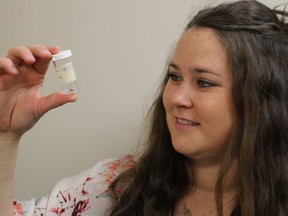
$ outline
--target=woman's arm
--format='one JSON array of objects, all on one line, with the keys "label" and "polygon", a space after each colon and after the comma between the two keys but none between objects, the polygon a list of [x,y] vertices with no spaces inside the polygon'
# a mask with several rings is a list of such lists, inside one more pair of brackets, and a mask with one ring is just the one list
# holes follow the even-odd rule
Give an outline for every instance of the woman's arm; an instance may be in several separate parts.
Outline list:
[{"label": "woman's arm", "polygon": [[59,49],[57,46],[47,47],[40,45],[33,45],[25,47],[15,47],[10,49],[6,57],[0,58],[0,211],[2,216],[9,216],[13,215],[13,210],[12,206],[13,200],[13,178],[16,161],[19,142],[22,135],[34,126],[39,119],[48,111],[57,107],[76,100],[76,95],[72,94],[54,93],[47,96],[41,96],[41,90],[43,83],[52,55],[58,53]]},{"label": "woman's arm", "polygon": [[19,139],[18,137],[13,135],[14,134],[0,134],[0,171],[1,169],[0,178],[0,209],[1,215],[8,216],[9,214],[9,216],[13,215],[12,207],[13,191],[13,177],[15,168]]}]

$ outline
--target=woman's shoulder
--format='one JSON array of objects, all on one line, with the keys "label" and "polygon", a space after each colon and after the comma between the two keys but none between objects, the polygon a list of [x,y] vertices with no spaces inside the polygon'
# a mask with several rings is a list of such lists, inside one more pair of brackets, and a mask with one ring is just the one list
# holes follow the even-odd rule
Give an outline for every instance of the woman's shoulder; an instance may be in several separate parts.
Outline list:
[{"label": "woman's shoulder", "polygon": [[[74,176],[65,178],[58,182],[51,192],[49,196],[31,200],[26,202],[14,201],[14,215],[66,215],[74,215],[75,213],[79,213],[79,215],[97,215],[101,216],[108,215],[107,212],[111,204],[111,185],[116,178],[122,173],[136,166],[136,161],[132,155],[127,155],[119,157],[104,159],[95,164],[95,166],[80,173]],[[125,184],[116,189],[121,191],[125,189]]]},{"label": "woman's shoulder", "polygon": [[[50,195],[48,209],[50,211],[58,213],[62,211],[69,212],[70,213],[75,211],[90,214],[99,213],[96,215],[105,215],[106,210],[108,210],[111,203],[111,186],[113,182],[119,175],[127,170],[136,166],[136,161],[132,155],[126,155],[120,157],[104,159],[95,164],[95,166],[75,176],[64,179],[57,184]],[[126,189],[124,184],[123,188],[119,188],[120,191]]]},{"label": "woman's shoulder", "polygon": [[92,169],[90,173],[90,177],[94,179],[95,183],[100,184],[108,184],[108,185],[112,184],[117,177],[122,173],[136,166],[136,162],[135,158],[131,155],[125,155],[123,156],[114,158],[106,159],[99,161]]},{"label": "woman's shoulder", "polygon": [[[104,192],[109,189],[109,187],[118,176],[122,173],[136,166],[136,162],[135,158],[131,155],[125,155],[123,156],[115,157],[113,158],[103,159],[98,162],[91,168],[82,172],[75,176],[66,178],[61,180],[54,189],[58,190],[59,187],[63,189],[63,187],[71,187],[71,185],[80,187],[82,192],[81,193],[85,194],[84,188],[91,187],[95,190],[100,192],[100,191]],[[106,189],[103,191],[101,190]]]},{"label": "woman's shoulder", "polygon": [[100,160],[92,169],[91,174],[100,175],[106,176],[107,173],[120,173],[135,166],[136,165],[136,161],[133,155],[125,155],[123,156]]}]

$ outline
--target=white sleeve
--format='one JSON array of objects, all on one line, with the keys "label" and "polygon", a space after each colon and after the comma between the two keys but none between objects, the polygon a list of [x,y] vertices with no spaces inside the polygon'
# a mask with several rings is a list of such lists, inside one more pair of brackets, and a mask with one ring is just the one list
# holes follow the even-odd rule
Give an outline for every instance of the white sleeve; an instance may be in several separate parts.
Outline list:
[{"label": "white sleeve", "polygon": [[[38,199],[32,199],[29,201],[24,202],[14,201],[14,215],[17,216],[62,216],[69,216],[73,215],[82,216],[88,215],[101,216],[109,215],[109,211],[111,206],[111,191],[110,186],[113,181],[119,174],[135,165],[132,156],[127,156],[111,159],[102,160],[92,168],[72,177],[66,178],[58,182],[49,196]],[[119,188],[120,191],[125,188]]]}]

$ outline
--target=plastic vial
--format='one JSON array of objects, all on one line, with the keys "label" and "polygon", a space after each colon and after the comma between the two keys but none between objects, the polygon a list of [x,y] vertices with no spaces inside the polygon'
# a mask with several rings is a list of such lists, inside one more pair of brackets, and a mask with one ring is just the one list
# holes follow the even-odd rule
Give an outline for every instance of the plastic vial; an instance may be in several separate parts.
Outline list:
[{"label": "plastic vial", "polygon": [[78,86],[75,72],[73,67],[71,58],[72,54],[71,50],[65,50],[61,51],[57,54],[53,55],[52,58],[56,73],[59,83],[60,83],[62,92],[67,93],[77,92],[79,90]]}]

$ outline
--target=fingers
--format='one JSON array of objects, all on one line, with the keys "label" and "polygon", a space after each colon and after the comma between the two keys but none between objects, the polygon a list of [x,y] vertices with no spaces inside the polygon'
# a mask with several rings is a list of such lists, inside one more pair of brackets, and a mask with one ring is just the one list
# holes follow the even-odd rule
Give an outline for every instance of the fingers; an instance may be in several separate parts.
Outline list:
[{"label": "fingers", "polygon": [[33,65],[34,69],[40,73],[46,73],[47,70],[49,66],[49,64],[52,58],[52,55],[57,53],[61,50],[60,49],[58,46],[54,46],[46,47],[42,45],[32,45],[26,47],[29,48],[32,53],[37,60]]},{"label": "fingers", "polygon": [[13,65],[18,65],[22,62],[24,62],[29,65],[34,63],[36,59],[34,57],[30,50],[26,47],[22,46],[16,46],[18,47],[13,47],[9,49],[7,56],[7,58],[11,59],[11,61],[15,64]]},{"label": "fingers", "polygon": [[[43,74],[46,73],[47,70],[49,66],[49,63],[52,57],[52,54],[48,48],[42,45],[29,45],[31,46],[27,46],[27,48],[25,51],[27,51],[27,49],[30,51],[30,55],[33,55],[34,59],[35,59],[33,63],[33,68],[38,72]],[[26,62],[27,64],[29,63],[27,62]],[[23,51],[24,52],[24,48]]]},{"label": "fingers", "polygon": [[0,58],[0,75],[1,75],[5,73],[14,74],[14,75],[18,74],[18,71],[14,64],[12,60],[8,58]]},{"label": "fingers", "polygon": [[50,110],[58,107],[70,102],[75,102],[77,99],[77,95],[72,93],[70,94],[58,93],[54,93],[52,94],[41,98],[39,102],[39,108],[38,112],[41,116],[43,115]]},{"label": "fingers", "polygon": [[[16,67],[25,64],[32,66],[37,72],[41,73],[45,73],[49,67],[49,63],[52,57],[52,55],[58,53],[60,49],[58,46],[54,46],[46,47],[45,46],[36,44],[36,45],[23,46],[13,47],[10,49],[7,55],[7,58],[11,60]],[[5,68],[8,67],[9,71],[6,71],[9,73],[13,67],[11,67],[11,63],[8,63],[8,65],[5,65]],[[1,64],[0,67],[1,68]]]},{"label": "fingers", "polygon": [[60,52],[60,47],[58,46],[54,46],[56,45],[47,47],[49,51],[50,51],[52,55],[56,54]]}]

